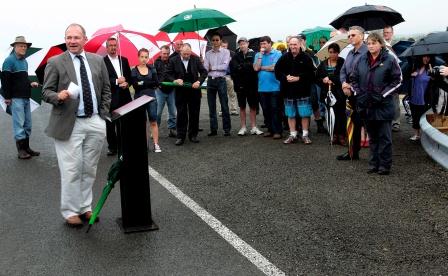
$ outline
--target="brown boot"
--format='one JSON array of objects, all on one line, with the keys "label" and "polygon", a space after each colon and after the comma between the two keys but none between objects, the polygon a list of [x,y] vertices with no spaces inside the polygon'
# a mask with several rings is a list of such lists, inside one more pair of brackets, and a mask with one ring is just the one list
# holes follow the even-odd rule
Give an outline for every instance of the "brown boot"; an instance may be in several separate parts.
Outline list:
[{"label": "brown boot", "polygon": [[31,155],[27,153],[27,152],[24,145],[25,143],[23,138],[22,140],[20,140],[16,141],[16,144],[18,152],[18,158],[21,159],[27,159],[31,158]]},{"label": "brown boot", "polygon": [[24,146],[27,153],[32,156],[39,156],[40,154],[40,152],[35,151],[30,148],[29,143],[29,137],[23,140],[26,142],[24,142]]}]

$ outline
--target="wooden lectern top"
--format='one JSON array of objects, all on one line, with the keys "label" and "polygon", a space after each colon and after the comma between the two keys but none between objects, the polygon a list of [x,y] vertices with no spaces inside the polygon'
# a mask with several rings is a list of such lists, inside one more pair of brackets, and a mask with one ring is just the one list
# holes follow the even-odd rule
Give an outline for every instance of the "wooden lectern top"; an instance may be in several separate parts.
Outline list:
[{"label": "wooden lectern top", "polygon": [[113,121],[118,119],[136,109],[154,100],[156,98],[145,95],[143,95],[138,98],[119,108],[113,111],[112,112],[112,116],[111,120]]}]

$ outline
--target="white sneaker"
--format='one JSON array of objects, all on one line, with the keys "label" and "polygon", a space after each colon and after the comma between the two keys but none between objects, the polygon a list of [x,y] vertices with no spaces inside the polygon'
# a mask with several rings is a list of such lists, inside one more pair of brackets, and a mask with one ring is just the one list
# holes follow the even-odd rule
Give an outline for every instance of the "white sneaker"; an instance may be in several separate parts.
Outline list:
[{"label": "white sneaker", "polygon": [[154,151],[155,153],[159,153],[162,152],[162,151],[159,145],[158,144],[154,144]]},{"label": "white sneaker", "polygon": [[256,127],[253,127],[250,131],[251,135],[259,135],[263,134],[263,131],[262,131]]},{"label": "white sneaker", "polygon": [[242,127],[239,131],[238,134],[239,136],[243,136],[247,134],[247,128],[246,127]]},{"label": "white sneaker", "polygon": [[415,135],[409,138],[411,139],[409,140],[414,141],[419,141],[420,140],[420,136],[416,135]]}]

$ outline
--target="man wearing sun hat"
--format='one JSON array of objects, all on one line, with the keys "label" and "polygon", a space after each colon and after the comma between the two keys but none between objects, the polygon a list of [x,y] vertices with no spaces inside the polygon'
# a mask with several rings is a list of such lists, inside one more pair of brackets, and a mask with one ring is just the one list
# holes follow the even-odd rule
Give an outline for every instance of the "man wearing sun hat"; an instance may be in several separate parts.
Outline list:
[{"label": "man wearing sun hat", "polygon": [[13,48],[12,52],[5,60],[2,67],[2,80],[3,96],[5,99],[5,103],[10,107],[12,115],[14,137],[16,141],[16,145],[18,150],[18,159],[28,159],[33,156],[37,156],[41,153],[32,150],[29,146],[29,142],[32,126],[30,105],[31,87],[38,87],[38,82],[30,82],[28,75],[28,64],[25,58],[27,50],[32,44],[32,43],[27,42],[24,36],[17,36],[14,42],[10,44]]}]

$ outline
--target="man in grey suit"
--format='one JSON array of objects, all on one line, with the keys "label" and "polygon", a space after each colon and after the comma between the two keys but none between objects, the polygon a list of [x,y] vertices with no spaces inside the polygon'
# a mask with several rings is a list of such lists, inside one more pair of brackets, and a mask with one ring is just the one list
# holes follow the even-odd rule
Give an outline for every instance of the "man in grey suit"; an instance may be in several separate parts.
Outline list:
[{"label": "man in grey suit", "polygon": [[106,126],[105,119],[108,114],[111,97],[110,85],[107,68],[101,56],[84,52],[84,46],[87,40],[85,29],[80,24],[70,24],[65,31],[65,40],[68,51],[50,59],[46,65],[43,87],[43,100],[53,105],[48,126],[45,131],[48,136],[54,138],[56,151],[61,177],[61,213],[69,226],[80,226],[91,217],[92,187],[96,177],[96,169],[106,134]]}]

